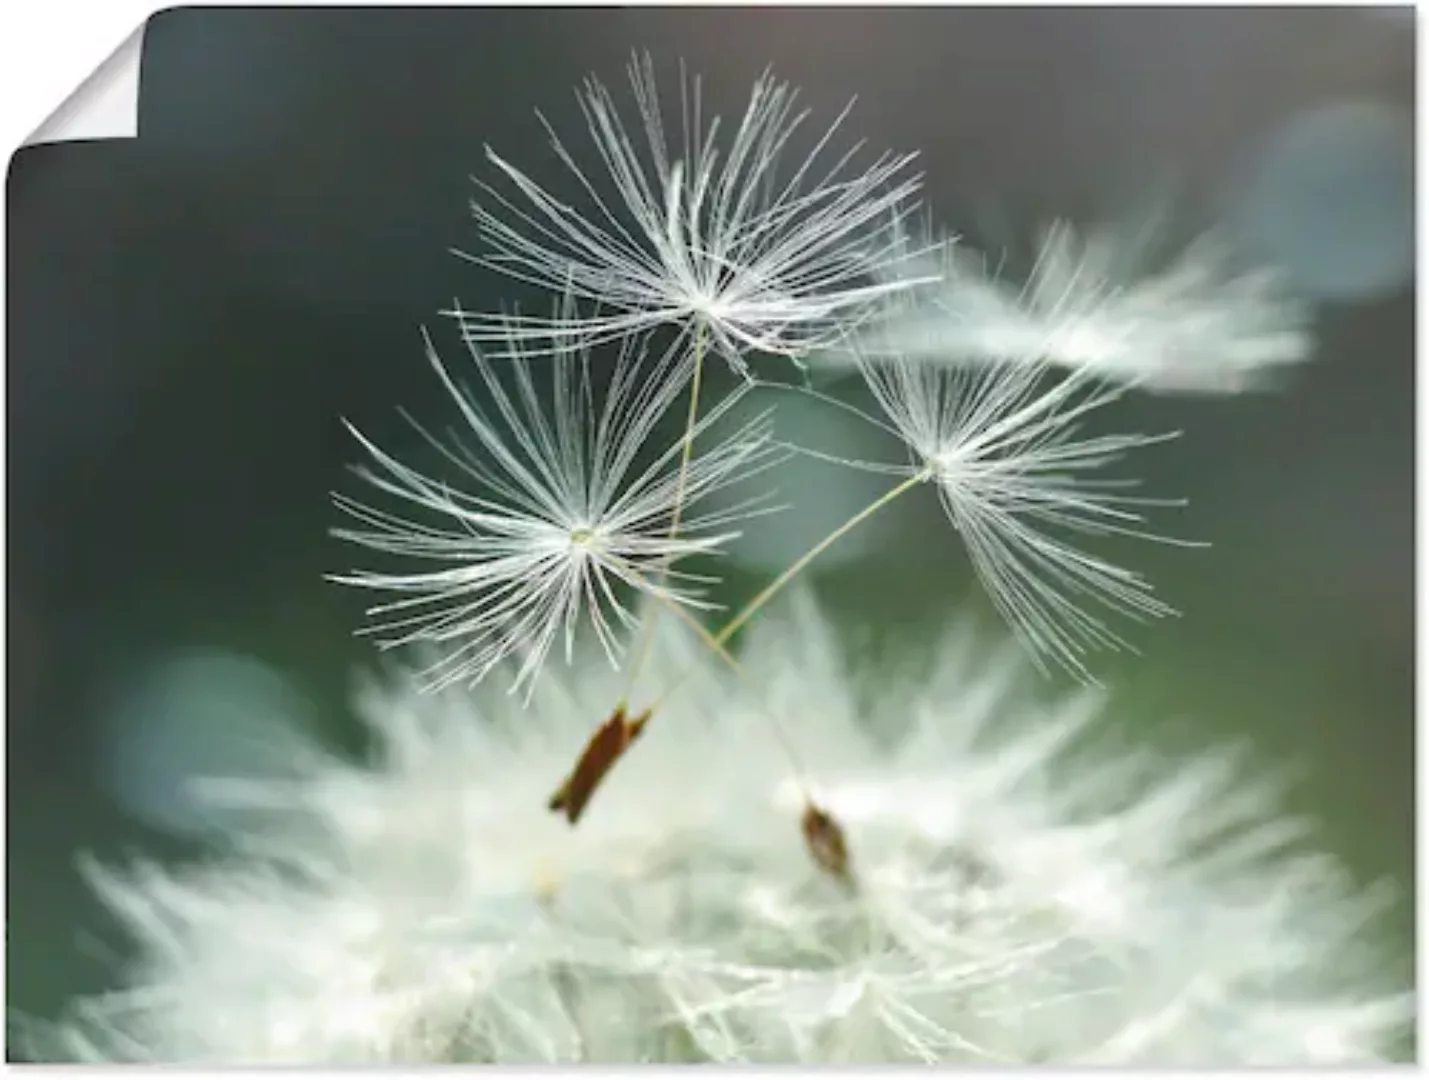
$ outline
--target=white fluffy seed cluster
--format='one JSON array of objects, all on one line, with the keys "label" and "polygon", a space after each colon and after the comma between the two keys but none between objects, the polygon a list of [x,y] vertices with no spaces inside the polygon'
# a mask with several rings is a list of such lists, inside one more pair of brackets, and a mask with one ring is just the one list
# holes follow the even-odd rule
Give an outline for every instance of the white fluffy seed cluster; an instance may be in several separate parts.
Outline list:
[{"label": "white fluffy seed cluster", "polygon": [[[697,1062],[889,1062],[1201,1065],[1361,1064],[1393,1057],[1413,1012],[1409,997],[1382,983],[1369,929],[1379,906],[1274,810],[1273,791],[1246,779],[1232,754],[1167,765],[1101,743],[1098,699],[1086,693],[1048,706],[1029,694],[1016,650],[986,650],[966,627],[951,633],[927,663],[861,678],[805,597],[754,627],[741,679],[715,664],[668,619],[648,676],[659,687],[686,678],[573,829],[543,804],[619,691],[616,677],[599,658],[537,685],[529,708],[499,691],[419,693],[405,676],[369,686],[359,700],[376,748],[363,766],[313,751],[294,780],[212,781],[206,792],[228,823],[220,858],[181,869],[92,870],[96,885],[140,946],[124,991],[78,1003],[61,1024],[34,1034],[41,1059],[218,1064]],[[841,883],[816,868],[799,835],[805,787],[845,828],[856,883]],[[801,761],[796,774],[772,733],[772,715]]]},{"label": "white fluffy seed cluster", "polygon": [[[1094,683],[1093,653],[1134,647],[1116,624],[1175,615],[1142,575],[1096,552],[1107,536],[1176,543],[1145,519],[1148,510],[1178,506],[1108,471],[1136,451],[1174,436],[1098,432],[1105,408],[1129,392],[1232,394],[1270,383],[1312,355],[1306,306],[1285,292],[1277,270],[1249,266],[1213,236],[1150,259],[1146,240],[1058,225],[1042,236],[1032,271],[1018,284],[930,228],[913,230],[922,190],[913,154],[886,154],[859,165],[861,142],[840,150],[847,109],[817,135],[792,88],[765,76],[756,81],[741,119],[730,125],[703,110],[700,81],[681,72],[678,95],[662,109],[653,60],[633,56],[625,104],[593,78],[576,94],[592,151],[585,165],[543,118],[552,154],[565,166],[565,194],[550,190],[492,150],[473,210],[481,242],[471,261],[552,295],[551,316],[451,308],[472,364],[450,373],[428,338],[427,352],[461,417],[461,434],[438,438],[421,428],[427,460],[397,456],[362,437],[366,496],[334,496],[351,523],[336,533],[378,559],[332,578],[374,593],[369,631],[387,648],[423,643],[440,649],[426,681],[475,683],[517,656],[516,683],[528,687],[583,622],[597,632],[613,664],[625,658],[626,634],[640,634],[623,596],[659,597],[708,611],[709,562],[725,555],[748,519],[775,509],[761,497],[722,512],[707,507],[791,453],[903,479],[788,566],[774,589],[890,502],[926,482],[936,490],[956,537],[996,605],[1039,665]],[[904,444],[904,462],[867,461],[777,441],[766,416],[714,443],[719,414],[757,383],[803,394]],[[832,369],[853,362],[877,408],[783,381],[774,371]],[[745,381],[724,395],[705,385],[706,362],[718,359]],[[679,441],[663,442],[666,414],[685,417]]]}]

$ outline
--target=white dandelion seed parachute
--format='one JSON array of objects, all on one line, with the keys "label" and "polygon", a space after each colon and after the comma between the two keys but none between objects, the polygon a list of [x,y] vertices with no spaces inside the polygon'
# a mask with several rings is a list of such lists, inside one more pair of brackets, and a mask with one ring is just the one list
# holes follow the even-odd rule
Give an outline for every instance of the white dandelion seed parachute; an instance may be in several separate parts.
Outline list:
[{"label": "white dandelion seed parachute", "polygon": [[573,178],[586,211],[561,200],[488,147],[487,158],[515,190],[508,195],[486,182],[473,208],[485,249],[462,256],[515,278],[602,306],[582,317],[498,319],[466,312],[455,313],[468,337],[481,342],[514,342],[529,351],[604,340],[668,325],[696,335],[738,372],[747,374],[746,352],[761,351],[795,359],[844,336],[874,299],[914,284],[893,272],[910,254],[898,244],[894,228],[910,210],[920,183],[909,172],[912,156],[881,156],[861,171],[853,164],[859,145],[842,152],[831,149],[847,112],[839,116],[792,171],[779,168],[808,113],[796,110],[796,92],[766,75],[756,82],[746,111],[729,140],[722,140],[719,119],[703,122],[699,79],[681,81],[683,131],[677,151],[669,148],[651,61],[637,56],[628,69],[641,135],[628,132],[610,91],[591,78],[577,96],[599,161],[599,170],[584,168],[543,118],[553,148]]},{"label": "white dandelion seed parachute", "polygon": [[[367,766],[311,754],[297,780],[209,786],[211,797],[271,811],[218,817],[237,823],[221,857],[182,868],[97,871],[93,880],[140,947],[122,991],[77,1001],[60,1023],[21,1031],[37,1060],[233,1065],[646,1062],[895,1063],[1204,1066],[1368,1065],[1401,1055],[1413,1016],[1413,997],[1383,971],[1388,948],[1373,922],[1384,896],[1358,888],[1301,823],[1279,815],[1274,792],[1225,752],[1156,768],[1097,731],[1107,722],[1087,692],[1044,706],[1024,691],[1016,652],[989,652],[964,630],[951,635],[924,670],[856,679],[817,612],[797,603],[792,617],[773,615],[752,629],[742,680],[709,666],[667,708],[575,831],[544,811],[543,801],[568,739],[587,730],[590,700],[609,700],[620,678],[600,661],[541,682],[528,709],[493,691],[427,693],[399,675],[360,699],[379,749]],[[847,833],[857,885],[852,891],[820,873],[799,843],[800,796],[765,721],[778,713],[825,805]],[[649,673],[663,683],[702,658],[670,619]]]},{"label": "white dandelion seed parachute", "polygon": [[1148,235],[1128,236],[1109,226],[1084,231],[1062,221],[1042,232],[1032,268],[1021,285],[1004,278],[999,264],[961,244],[945,240],[937,257],[921,242],[923,253],[902,272],[939,281],[916,287],[917,302],[887,308],[888,315],[859,334],[858,347],[866,353],[900,355],[940,363],[975,364],[1003,362],[1046,363],[1158,393],[1230,394],[1263,387],[1311,355],[1310,308],[1287,291],[1287,276],[1271,268],[1242,265],[1222,237],[1206,233],[1155,268]]},{"label": "white dandelion seed parachute", "polygon": [[[839,408],[858,413],[905,444],[912,462],[896,465],[859,461],[802,447],[794,450],[857,468],[932,483],[989,596],[1042,669],[1054,664],[1086,682],[1096,682],[1084,659],[1091,651],[1132,648],[1107,617],[1144,621],[1176,614],[1143,576],[1083,550],[1080,540],[1117,536],[1197,547],[1153,532],[1144,525],[1148,508],[1180,506],[1180,501],[1136,495],[1133,480],[1096,475],[1131,452],[1173,438],[1176,433],[1083,435],[1083,421],[1124,394],[1126,387],[1098,379],[1086,368],[1067,372],[1046,359],[965,364],[932,360],[947,338],[941,327],[924,325],[926,339],[910,340],[908,353],[854,353],[855,362],[884,417],[871,416],[836,398],[801,389]],[[890,321],[919,301],[906,295],[888,300]]]},{"label": "white dandelion seed parachute", "polygon": [[[334,500],[358,525],[335,533],[365,548],[419,564],[407,571],[359,570],[331,577],[338,582],[399,596],[371,609],[373,632],[386,648],[426,642],[439,648],[441,657],[425,674],[431,686],[478,681],[509,657],[519,657],[513,689],[529,689],[556,640],[564,639],[567,659],[578,623],[588,621],[613,664],[625,648],[625,634],[636,625],[628,595],[645,593],[695,608],[711,606],[703,594],[713,579],[679,567],[680,560],[716,552],[737,534],[735,523],[772,508],[758,497],[703,511],[708,497],[776,462],[783,454],[768,438],[768,416],[759,414],[693,455],[681,475],[682,438],[648,451],[660,421],[686,383],[690,356],[678,346],[652,356],[629,337],[619,343],[604,387],[593,376],[589,345],[563,342],[553,355],[525,357],[519,340],[509,340],[509,358],[493,365],[476,346],[468,346],[479,392],[457,385],[427,338],[427,356],[459,410],[464,429],[443,439],[412,423],[456,478],[451,485],[397,459],[351,428],[373,463],[357,470],[362,479],[406,510],[394,511],[341,494]],[[698,440],[739,399],[737,392],[695,424],[691,439]],[[551,388],[544,400],[534,370],[551,372]],[[568,297],[558,310],[575,311]]]}]

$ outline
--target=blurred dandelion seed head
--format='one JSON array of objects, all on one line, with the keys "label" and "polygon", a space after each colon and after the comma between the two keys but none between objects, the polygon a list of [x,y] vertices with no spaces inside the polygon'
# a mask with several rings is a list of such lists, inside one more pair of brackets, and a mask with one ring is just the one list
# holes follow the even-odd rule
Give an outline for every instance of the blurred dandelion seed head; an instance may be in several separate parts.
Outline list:
[{"label": "blurred dandelion seed head", "polygon": [[[1098,694],[1044,702],[1029,692],[1017,652],[984,647],[966,627],[955,628],[921,667],[851,676],[847,658],[806,596],[753,628],[741,681],[710,665],[699,644],[667,621],[647,675],[654,685],[698,667],[574,830],[542,810],[542,799],[617,683],[604,663],[577,664],[563,680],[542,679],[527,711],[499,692],[420,692],[403,673],[367,685],[359,701],[380,748],[367,766],[314,755],[301,778],[209,785],[211,799],[266,804],[269,815],[240,817],[220,859],[180,869],[91,870],[95,884],[140,945],[127,990],[78,1003],[63,1025],[29,1034],[64,1059],[293,1064],[690,1061],[1134,1064],[1368,1064],[1389,1053],[1411,1016],[1409,998],[1374,978],[1372,920],[1381,897],[1357,890],[1301,823],[1277,816],[1274,789],[1250,778],[1236,755],[1218,752],[1174,765],[1115,749]],[[776,710],[805,762],[815,796],[845,830],[858,883],[851,892],[814,866],[798,835],[806,791],[772,746],[765,711]]]},{"label": "blurred dandelion seed head", "polygon": [[882,313],[859,328],[853,341],[866,354],[896,355],[932,363],[971,366],[995,363],[1044,364],[1157,393],[1226,395],[1269,385],[1312,355],[1309,306],[1292,291],[1290,275],[1281,269],[1252,263],[1220,232],[1207,233],[1184,245],[1172,244],[1162,221],[1146,220],[1133,229],[1115,222],[1083,227],[1063,220],[1040,231],[1030,265],[1021,276],[965,243],[937,238],[931,231],[899,234],[908,259],[897,264],[900,273],[920,275],[922,281],[883,299]]}]

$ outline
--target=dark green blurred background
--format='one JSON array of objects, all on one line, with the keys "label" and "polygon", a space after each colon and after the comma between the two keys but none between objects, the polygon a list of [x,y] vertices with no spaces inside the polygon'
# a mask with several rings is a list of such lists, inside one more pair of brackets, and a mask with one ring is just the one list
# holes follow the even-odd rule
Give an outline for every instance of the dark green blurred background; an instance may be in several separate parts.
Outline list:
[{"label": "dark green blurred background", "polygon": [[[48,145],[19,151],[9,170],[9,896],[9,1005],[48,1016],[71,994],[108,985],[123,944],[72,869],[78,851],[180,853],[186,845],[153,827],[144,792],[164,787],[168,756],[212,762],[226,753],[223,711],[195,707],[194,750],[176,725],[147,733],[141,688],[174,656],[244,656],[281,676],[305,704],[291,706],[336,741],[355,740],[345,698],[350,669],[373,653],[353,636],[365,598],[323,583],[320,574],[354,565],[327,530],[336,520],[327,498],[355,454],[338,420],[345,415],[395,449],[411,442],[396,407],[438,424],[448,416],[421,355],[417,326],[457,295],[469,309],[520,295],[446,252],[474,241],[466,206],[486,142],[545,181],[559,176],[532,110],[582,145],[571,89],[590,71],[618,89],[631,48],[649,49],[672,80],[678,58],[704,75],[708,107],[732,120],[765,66],[801,88],[818,121],[859,95],[849,129],[876,148],[919,149],[937,219],[976,236],[991,208],[1025,232],[1058,213],[1117,213],[1129,187],[1173,177],[1191,216],[1212,217],[1237,204],[1237,184],[1286,124],[1309,108],[1352,100],[1413,109],[1413,12],[1409,9],[1128,10],[176,10],[154,17],[146,31],[138,140]],[[1302,771],[1291,804],[1322,819],[1329,842],[1363,878],[1391,877],[1410,890],[1413,876],[1413,300],[1408,274],[1358,289],[1300,266],[1329,297],[1316,314],[1318,354],[1280,393],[1221,401],[1138,399],[1116,417],[1133,430],[1184,429],[1185,438],[1144,455],[1140,470],[1154,494],[1188,496],[1190,509],[1158,520],[1169,531],[1214,542],[1210,551],[1119,548],[1186,617],[1131,632],[1143,655],[1103,662],[1128,739],[1191,748],[1225,737],[1249,738],[1264,762]],[[984,604],[936,507],[912,504],[817,579],[846,622],[913,644],[956,609]],[[1286,228],[1312,246],[1297,256],[1354,275],[1355,243],[1413,219],[1398,180],[1368,169],[1271,202],[1307,215]],[[732,596],[744,595],[768,574],[753,562],[728,580]],[[1406,902],[1395,923],[1408,970],[1413,910]],[[275,700],[275,691],[249,685],[236,710]],[[1330,147],[1331,166],[1365,160],[1358,150]],[[805,531],[798,509],[774,528]]]}]

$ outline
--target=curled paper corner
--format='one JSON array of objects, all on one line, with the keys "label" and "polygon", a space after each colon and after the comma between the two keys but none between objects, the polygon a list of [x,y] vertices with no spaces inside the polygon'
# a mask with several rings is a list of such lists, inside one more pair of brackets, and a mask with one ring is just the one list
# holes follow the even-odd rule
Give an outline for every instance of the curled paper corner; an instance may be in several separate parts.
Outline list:
[{"label": "curled paper corner", "polygon": [[70,141],[138,137],[139,81],[145,27],[142,23],[25,141],[24,145]]}]

